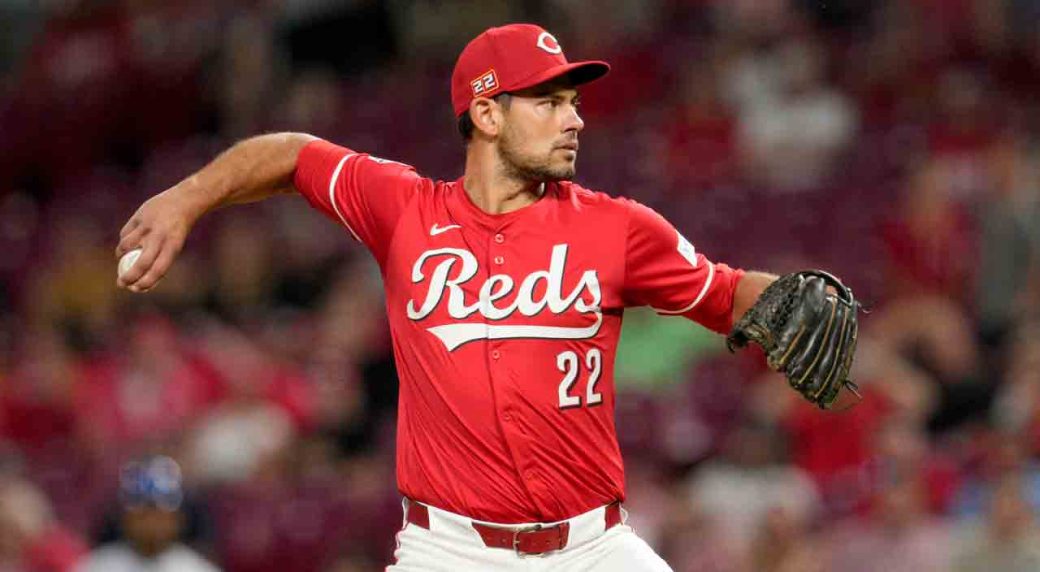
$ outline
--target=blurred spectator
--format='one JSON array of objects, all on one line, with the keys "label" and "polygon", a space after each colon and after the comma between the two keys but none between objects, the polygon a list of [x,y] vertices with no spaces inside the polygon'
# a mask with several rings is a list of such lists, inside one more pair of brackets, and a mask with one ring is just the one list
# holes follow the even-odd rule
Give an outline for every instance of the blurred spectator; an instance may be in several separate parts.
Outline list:
[{"label": "blurred spectator", "polygon": [[[1029,147],[1023,135],[1017,131],[1008,134],[995,146],[990,157],[990,167],[992,174],[992,188],[988,198],[980,210],[980,265],[976,286],[981,326],[982,331],[991,345],[999,344],[1021,315],[1040,315],[1040,293],[1037,286],[1040,275],[1040,225],[1035,224],[1040,218],[1040,170],[1037,166],[1037,151]],[[992,280],[993,276],[1001,276],[1002,280]]]},{"label": "blurred spectator", "polygon": [[[387,329],[382,316],[383,308],[382,291],[373,273],[374,267],[369,259],[356,259],[331,278],[326,295],[321,304],[321,317],[317,326],[317,336],[309,350],[309,373],[316,392],[322,396],[316,399],[320,431],[334,442],[339,455],[347,457],[371,452],[381,432],[395,428],[398,382]],[[350,323],[350,329],[341,325]]]},{"label": "blurred spectator", "polygon": [[639,532],[640,537],[652,546],[660,545],[663,539],[669,536],[668,528],[672,525],[671,518],[676,500],[671,482],[651,456],[648,455],[639,462],[630,464],[626,473],[626,496],[625,505],[629,513],[626,523]]},{"label": "blurred spectator", "polygon": [[[30,180],[35,179],[53,183],[82,170],[115,145],[125,124],[120,120],[119,109],[125,102],[126,88],[133,74],[129,32],[123,15],[115,4],[95,1],[60,2],[44,25],[21,69],[13,99],[3,116],[5,127],[0,133],[0,149],[5,160],[0,161],[0,179]],[[78,94],[75,98],[68,98],[69,93]]]},{"label": "blurred spectator", "polygon": [[343,108],[345,104],[340,80],[333,72],[320,68],[301,71],[294,79],[282,103],[275,121],[278,125],[319,136],[332,138],[337,135],[338,119],[348,112]]},{"label": "blurred spectator", "polygon": [[943,296],[918,295],[892,299],[870,321],[871,338],[878,346],[877,350],[890,361],[884,368],[895,377],[886,380],[890,395],[906,395],[907,391],[896,389],[893,385],[909,378],[916,385],[924,385],[928,401],[929,429],[941,432],[972,421],[980,420],[993,397],[997,380],[987,374],[977,338],[976,325],[967,311],[953,300]]},{"label": "blurred spectator", "polygon": [[261,127],[265,108],[271,104],[277,68],[272,38],[273,34],[273,23],[261,13],[244,11],[231,18],[223,38],[224,42],[218,90],[224,135],[230,139],[242,138],[253,133]]},{"label": "blurred spectator", "polygon": [[696,502],[690,502],[688,492],[682,487],[677,487],[670,493],[674,498],[663,513],[662,534],[658,541],[661,556],[677,572],[698,572],[702,571],[725,572],[737,572],[748,569],[747,549],[727,533],[722,521],[724,517],[707,511]]},{"label": "blurred spectator", "polygon": [[83,366],[72,354],[57,328],[40,326],[23,334],[18,343],[18,359],[13,370],[8,376],[0,377],[0,441],[8,440],[29,455],[36,455],[78,439],[78,415],[74,408],[74,393],[82,382]]},{"label": "blurred spectator", "polygon": [[98,221],[86,216],[73,217],[63,213],[49,222],[50,234],[54,241],[52,255],[41,259],[47,264],[35,272],[27,289],[27,299],[32,319],[61,326],[80,351],[94,350],[106,341],[103,337],[112,329],[119,294],[112,287],[112,266],[110,249],[103,242],[102,230]]},{"label": "blurred spectator", "polygon": [[969,315],[951,299],[939,296],[894,298],[872,316],[869,324],[871,340],[880,345],[879,350],[895,354],[938,382],[948,384],[973,380],[979,375],[982,364],[975,338],[974,324]]},{"label": "blurred spectator", "polygon": [[881,233],[888,251],[886,274],[890,297],[926,295],[938,295],[947,297],[967,306],[974,297],[972,288],[975,283],[977,240],[971,218],[963,205],[953,199],[951,185],[951,174],[945,163],[932,159],[919,164],[906,181],[898,212],[895,217],[885,223]]},{"label": "blurred spectator", "polygon": [[790,41],[770,53],[764,65],[776,74],[774,91],[758,92],[740,107],[739,137],[745,172],[753,181],[778,190],[798,190],[816,187],[827,180],[836,166],[836,161],[850,144],[857,128],[857,111],[842,93],[827,86],[824,82],[826,53],[819,44],[807,41]]},{"label": "blurred spectator", "polygon": [[128,335],[121,336],[127,343],[118,353],[113,350],[92,364],[77,393],[77,412],[80,417],[80,426],[96,449],[109,455],[166,443],[180,436],[186,425],[205,411],[216,395],[215,379],[211,371],[198,359],[190,355],[173,322],[161,313],[145,313],[128,319]]},{"label": "blurred spectator", "polygon": [[0,130],[0,180],[10,177],[35,185],[57,183],[78,175],[94,162],[138,163],[144,148],[175,136],[186,136],[201,126],[202,104],[199,68],[213,34],[212,10],[200,10],[205,2],[180,2],[176,8],[162,8],[161,3],[76,0],[52,3],[48,9],[50,13],[20,70],[10,107],[0,113],[7,128]]},{"label": "blurred spectator", "polygon": [[1008,340],[1006,353],[1007,359],[1003,386],[996,397],[992,414],[994,424],[1000,429],[1017,437],[1025,453],[1033,457],[1040,453],[1040,323],[1028,322],[1020,327]]},{"label": "blurred spectator", "polygon": [[996,495],[1000,494],[1000,488],[1013,479],[1017,488],[1016,496],[1033,511],[1040,511],[1040,466],[1028,453],[1022,440],[1012,433],[984,435],[977,445],[979,458],[971,472],[966,475],[965,481],[958,493],[952,513],[963,520],[981,519],[992,506]]},{"label": "blurred spectator", "polygon": [[223,222],[214,240],[212,269],[214,273],[209,304],[211,310],[220,317],[234,323],[241,323],[259,319],[270,305],[276,277],[273,263],[272,236],[265,227],[246,216],[230,218]]},{"label": "blurred spectator", "polygon": [[883,570],[895,572],[938,572],[948,570],[954,546],[947,525],[930,517],[925,509],[925,491],[916,479],[902,479],[897,476],[876,497],[872,510],[866,518],[854,520],[834,529],[826,540],[829,554],[826,569],[859,572]]},{"label": "blurred spectator", "polygon": [[679,99],[668,125],[668,169],[673,178],[670,184],[680,194],[712,186],[734,182],[738,175],[737,138],[737,122],[729,106],[722,97],[720,82],[725,63],[724,56],[709,47],[702,60],[689,63],[680,72],[678,95]]},{"label": "blurred spectator", "polygon": [[39,489],[29,482],[12,475],[0,475],[0,570],[19,572],[72,572],[75,565],[87,551],[86,546],[81,539],[58,522],[52,512],[49,501]]},{"label": "blurred spectator", "polygon": [[954,463],[943,450],[936,451],[931,449],[927,434],[920,419],[893,416],[877,429],[872,446],[872,455],[865,469],[864,480],[867,485],[865,493],[865,507],[875,502],[874,509],[879,496],[883,498],[894,482],[913,490],[917,507],[930,515],[941,515],[948,511],[961,484],[961,477]]},{"label": "blurred spectator", "polygon": [[751,569],[763,572],[822,572],[826,569],[817,540],[809,531],[808,523],[803,517],[797,516],[782,508],[773,508],[764,515],[759,531],[752,548]]},{"label": "blurred spectator", "polygon": [[809,476],[799,469],[787,464],[782,444],[773,428],[746,421],[727,438],[719,458],[709,461],[692,475],[688,483],[689,501],[699,508],[720,527],[720,532],[730,538],[742,551],[751,545],[759,525],[771,510],[783,509],[796,519],[808,521],[816,517],[819,509],[819,496],[816,488]]},{"label": "blurred spectator", "polygon": [[501,0],[485,0],[480,2],[479,9],[473,9],[476,5],[473,0],[454,0],[442,1],[419,0],[417,1],[388,3],[390,15],[399,34],[402,53],[407,54],[441,57],[448,61],[456,56],[462,45],[488,27],[516,19],[521,11],[512,3]]},{"label": "blurred spectator", "polygon": [[294,372],[283,369],[240,333],[224,327],[216,327],[210,332],[205,343],[226,385],[227,393],[222,401],[199,419],[187,442],[189,462],[193,475],[205,484],[247,479],[285,449],[310,419],[312,403],[306,383]]},{"label": "blurred spectator", "polygon": [[954,569],[959,572],[996,570],[1010,572],[1023,572],[1040,569],[1040,534],[1035,519],[1035,509],[1023,496],[1022,483],[1012,475],[1003,479],[993,492],[989,504],[987,521],[982,525],[976,525],[969,530],[954,563]]},{"label": "blurred spectator", "polygon": [[130,463],[123,468],[120,478],[120,489],[123,506],[122,529],[125,536],[124,541],[103,546],[95,550],[76,568],[76,572],[218,572],[215,567],[191,549],[178,541],[183,525],[183,517],[180,511],[183,498],[180,468],[174,460],[168,457],[157,456]]},{"label": "blurred spectator", "polygon": [[928,148],[932,157],[943,166],[946,173],[944,185],[948,187],[945,191],[956,199],[977,199],[979,193],[984,191],[986,186],[986,166],[987,156],[1003,119],[998,115],[994,118],[992,106],[988,104],[984,80],[976,70],[964,68],[950,68],[943,73],[936,87],[937,116],[928,129]]},{"label": "blurred spectator", "polygon": [[[781,425],[786,430],[793,463],[813,477],[820,490],[822,500],[830,510],[840,513],[851,509],[861,501],[863,474],[871,459],[873,439],[879,427],[889,412],[890,405],[881,392],[871,387],[864,390],[864,402],[840,417],[821,416],[807,404],[795,403],[788,406]],[[771,397],[788,389],[773,379]]]}]

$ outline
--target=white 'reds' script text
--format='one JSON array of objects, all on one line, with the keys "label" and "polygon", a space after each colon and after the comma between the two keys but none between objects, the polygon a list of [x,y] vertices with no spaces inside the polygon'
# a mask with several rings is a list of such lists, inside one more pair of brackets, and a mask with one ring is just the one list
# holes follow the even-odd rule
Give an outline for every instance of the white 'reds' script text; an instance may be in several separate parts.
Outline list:
[{"label": "white 'reds' script text", "polygon": [[[429,276],[429,288],[421,305],[417,308],[414,300],[408,300],[407,315],[411,320],[419,321],[430,315],[441,301],[446,289],[448,294],[447,307],[449,316],[458,320],[464,319],[477,312],[487,320],[498,321],[505,319],[517,312],[528,317],[537,315],[546,308],[554,314],[561,314],[571,307],[580,313],[593,315],[595,322],[584,327],[543,326],[476,323],[454,323],[427,328],[451,351],[469,341],[480,339],[531,338],[554,339],[583,339],[595,336],[602,322],[600,285],[595,270],[586,270],[573,290],[564,297],[562,290],[563,277],[568,245],[558,244],[553,247],[548,271],[542,270],[533,272],[521,281],[514,301],[505,307],[497,307],[494,302],[509,295],[516,284],[509,275],[498,274],[490,275],[480,288],[478,299],[468,304],[462,286],[476,275],[478,268],[476,257],[466,249],[442,248],[424,252],[414,263],[411,279],[416,285],[427,280],[422,268],[429,260],[440,259]],[[535,299],[534,293],[539,280],[545,281],[546,288],[543,295]],[[582,296],[587,291],[592,300],[585,301]],[[458,270],[454,277],[449,276],[457,266]]]}]

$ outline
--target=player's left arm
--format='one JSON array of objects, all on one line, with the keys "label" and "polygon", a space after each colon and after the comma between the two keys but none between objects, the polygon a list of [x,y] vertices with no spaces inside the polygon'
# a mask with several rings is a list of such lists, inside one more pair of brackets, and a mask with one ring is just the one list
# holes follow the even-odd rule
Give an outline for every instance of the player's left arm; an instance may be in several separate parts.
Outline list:
[{"label": "player's left arm", "polygon": [[752,307],[766,287],[778,278],[776,275],[760,272],[754,272],[748,271],[738,281],[734,292],[732,308],[732,319],[734,323],[736,322]]},{"label": "player's left arm", "polygon": [[[737,283],[734,294],[732,316],[734,324],[757,302],[767,287],[778,279],[778,275],[755,271],[747,271]],[[832,295],[837,294],[837,289],[829,284],[825,290]]]},{"label": "player's left arm", "polygon": [[624,299],[626,306],[649,306],[661,315],[679,315],[696,322],[718,333],[727,334],[735,321],[735,305],[744,310],[754,302],[753,297],[764,289],[762,275],[753,272],[750,279],[745,280],[746,272],[711,260],[698,250],[659,213],[635,201],[621,199],[628,209],[625,255]]},{"label": "player's left arm", "polygon": [[791,385],[808,400],[826,410],[833,405],[844,387],[857,387],[848,378],[856,345],[858,305],[850,289],[833,276],[821,270],[802,271],[778,277],[763,272],[748,272],[710,261],[658,213],[633,201],[628,201],[629,210],[624,287],[626,305],[649,305],[663,315],[681,315],[727,336],[727,345],[732,349],[754,341],[764,349],[770,366],[787,377]]}]

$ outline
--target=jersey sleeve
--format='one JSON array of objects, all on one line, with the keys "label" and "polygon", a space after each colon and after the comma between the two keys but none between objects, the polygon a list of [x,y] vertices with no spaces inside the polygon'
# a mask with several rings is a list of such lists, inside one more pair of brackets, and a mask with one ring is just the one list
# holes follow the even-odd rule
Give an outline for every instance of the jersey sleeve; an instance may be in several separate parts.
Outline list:
[{"label": "jersey sleeve", "polygon": [[650,306],[661,315],[681,315],[719,333],[728,333],[732,326],[732,312],[735,289],[744,272],[720,263],[714,263],[697,251],[691,243],[657,212],[635,201],[626,200],[630,210],[625,257],[625,273],[623,294],[626,306]]},{"label": "jersey sleeve", "polygon": [[425,180],[409,165],[382,159],[321,140],[307,144],[299,154],[293,184],[311,205],[342,226],[357,240],[363,243],[382,261],[382,251],[389,243],[396,224],[405,208]]}]

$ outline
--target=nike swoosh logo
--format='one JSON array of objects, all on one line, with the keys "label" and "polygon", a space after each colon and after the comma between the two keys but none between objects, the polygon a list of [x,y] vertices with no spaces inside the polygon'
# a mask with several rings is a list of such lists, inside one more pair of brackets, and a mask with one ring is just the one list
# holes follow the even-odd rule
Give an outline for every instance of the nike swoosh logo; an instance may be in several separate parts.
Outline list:
[{"label": "nike swoosh logo", "polygon": [[440,227],[435,223],[430,230],[430,236],[435,236],[444,232],[454,229],[461,228],[461,225],[449,225],[444,227]]}]

